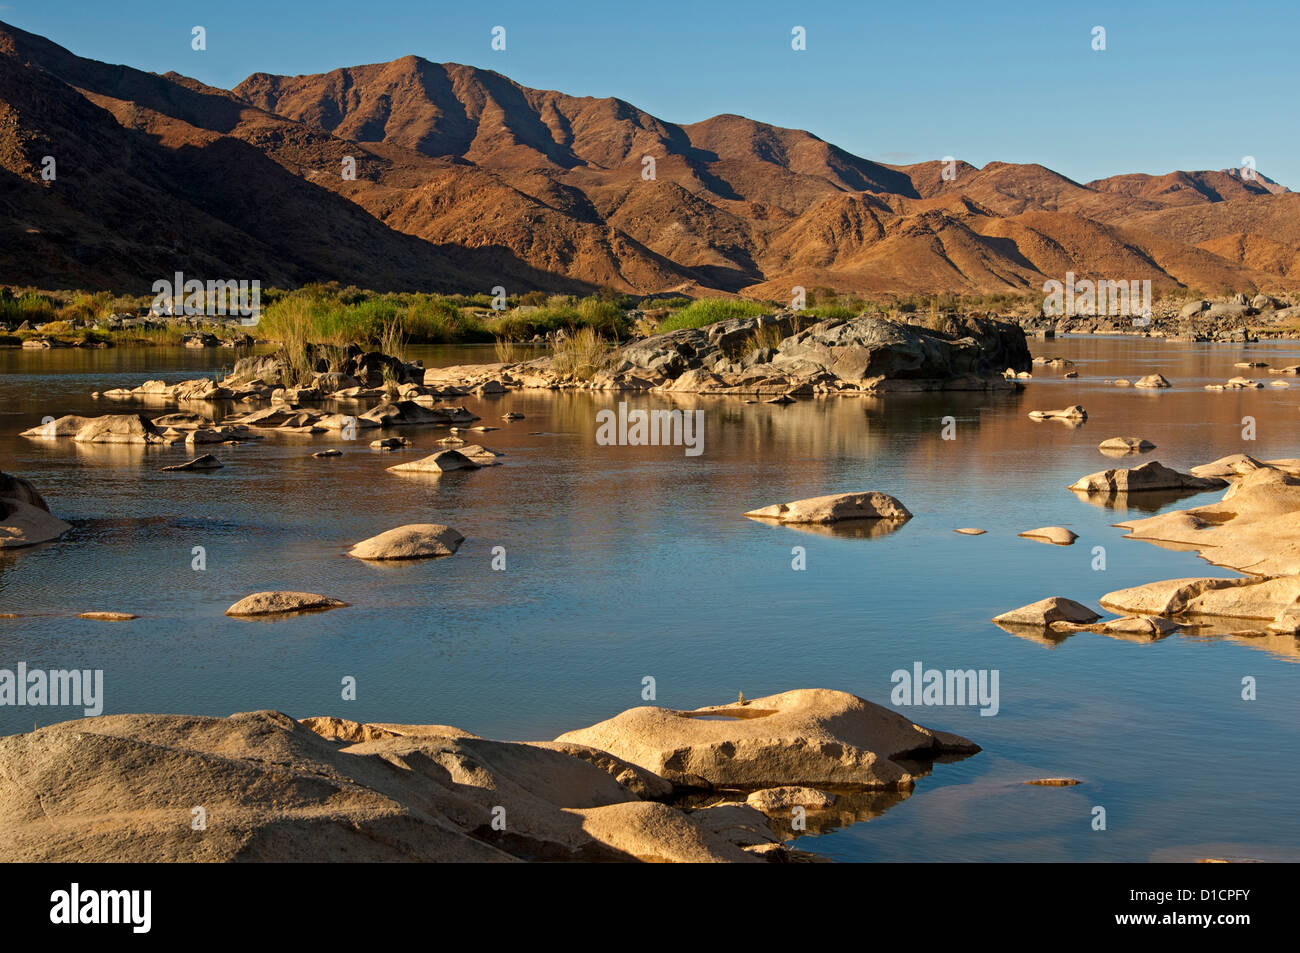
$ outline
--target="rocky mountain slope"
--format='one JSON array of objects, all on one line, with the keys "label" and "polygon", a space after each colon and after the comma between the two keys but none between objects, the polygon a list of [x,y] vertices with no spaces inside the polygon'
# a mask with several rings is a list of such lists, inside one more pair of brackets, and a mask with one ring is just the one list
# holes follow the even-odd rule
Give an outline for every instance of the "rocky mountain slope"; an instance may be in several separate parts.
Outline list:
[{"label": "rocky mountain slope", "polygon": [[[140,291],[177,269],[206,277],[258,277],[268,286],[331,278],[381,290],[614,289],[642,294],[708,290],[787,298],[793,285],[872,293],[1030,291],[1065,273],[1218,291],[1286,290],[1300,267],[1297,197],[1260,174],[1251,180],[1233,170],[1118,176],[1080,184],[1038,165],[927,162],[895,167],[854,156],[808,133],[726,114],[685,126],[659,119],[621,100],[528,89],[495,72],[414,57],[306,76],[253,75],[229,92],[174,74],[158,75],[81,58],[40,37],[0,23],[0,281]],[[58,161],[55,181],[42,180],[42,161],[49,154]],[[348,157],[355,162],[355,179],[342,174]]]}]

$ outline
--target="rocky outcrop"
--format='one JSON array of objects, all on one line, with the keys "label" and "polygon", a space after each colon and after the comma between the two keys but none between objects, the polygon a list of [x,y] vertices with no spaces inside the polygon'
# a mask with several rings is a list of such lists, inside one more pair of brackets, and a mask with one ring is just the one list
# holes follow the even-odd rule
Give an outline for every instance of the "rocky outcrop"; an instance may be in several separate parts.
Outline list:
[{"label": "rocky outcrop", "polygon": [[1073,405],[1059,410],[1037,410],[1029,412],[1027,416],[1031,419],[1037,420],[1053,419],[1071,421],[1087,421],[1087,411],[1081,405]]},{"label": "rocky outcrop", "polygon": [[827,524],[850,520],[884,520],[900,522],[910,519],[912,515],[900,501],[886,494],[875,492],[863,492],[823,496],[785,503],[774,504],[744,513],[749,518],[792,524]]},{"label": "rocky outcrop", "polygon": [[417,460],[387,468],[390,472],[405,473],[428,473],[435,474],[466,469],[477,469],[482,465],[454,448],[440,451]]},{"label": "rocky outcrop", "polygon": [[139,414],[124,414],[122,415],[108,415],[88,420],[75,434],[73,438],[76,443],[103,443],[114,444],[159,445],[175,442],[175,438],[170,438],[152,424],[149,419]]},{"label": "rocky outcrop", "polygon": [[1226,481],[1218,478],[1206,478],[1180,473],[1153,460],[1133,468],[1112,468],[1082,477],[1068,488],[1079,493],[1112,495],[1125,493],[1172,490],[1207,490],[1226,486]]},{"label": "rocky outcrop", "polygon": [[71,529],[71,525],[53,516],[43,498],[27,480],[0,472],[0,549],[10,549],[30,546],[55,540]]},{"label": "rocky outcrop", "polygon": [[556,740],[583,744],[609,752],[684,787],[757,789],[792,785],[857,790],[906,790],[915,785],[913,775],[894,759],[929,760],[948,753],[974,753],[979,747],[962,737],[919,727],[900,714],[844,692],[814,689],[792,691],[735,704],[684,711],[647,706],[632,709],[591,727],[563,734]]},{"label": "rocky outcrop", "polygon": [[465,539],[461,534],[448,526],[437,524],[408,524],[385,532],[357,543],[349,550],[348,555],[362,560],[403,560],[442,557],[453,555]]},{"label": "rocky outcrop", "polygon": [[239,601],[226,610],[226,615],[239,617],[254,616],[279,615],[302,612],[320,611],[348,606],[348,603],[318,594],[293,591],[267,591],[250,595]]}]

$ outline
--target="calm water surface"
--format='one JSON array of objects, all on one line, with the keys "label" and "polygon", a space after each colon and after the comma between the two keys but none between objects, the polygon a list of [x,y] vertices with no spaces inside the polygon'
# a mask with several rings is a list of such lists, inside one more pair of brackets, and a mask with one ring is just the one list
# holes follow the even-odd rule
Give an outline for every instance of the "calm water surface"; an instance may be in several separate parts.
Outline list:
[{"label": "calm water surface", "polygon": [[[89,393],[160,377],[173,382],[219,370],[231,352],[172,350],[0,351],[0,469],[29,478],[74,529],[62,542],[0,556],[0,609],[23,617],[0,621],[0,666],[103,668],[107,711],[220,714],[265,708],[370,721],[439,722],[506,739],[545,739],[641,704],[642,677],[655,676],[659,704],[686,709],[801,687],[836,687],[888,705],[893,671],[913,667],[998,669],[1001,711],[983,718],[976,707],[905,708],[909,718],[977,740],[984,753],[936,769],[884,815],[800,843],[839,860],[1149,860],[1218,856],[1300,858],[1300,664],[1296,638],[1181,635],[1145,645],[1086,633],[1053,643],[1012,636],[987,621],[996,613],[1055,594],[1091,603],[1113,589],[1169,577],[1231,574],[1187,553],[1124,540],[1114,520],[1217,499],[1217,492],[1120,511],[1076,499],[1065,487],[1083,474],[1118,464],[1095,449],[1107,436],[1143,436],[1159,445],[1150,458],[1182,469],[1242,450],[1263,458],[1299,456],[1300,388],[1207,393],[1202,385],[1241,374],[1235,360],[1300,363],[1300,344],[1282,341],[1243,347],[1082,338],[1033,343],[1034,353],[1071,358],[1079,380],[1039,368],[1022,395],[941,395],[807,400],[785,407],[710,398],[524,392],[462,401],[497,430],[481,442],[506,454],[503,466],[434,479],[402,478],[384,468],[435,450],[444,428],[411,429],[412,448],[389,455],[331,437],[283,437],[213,450],[226,467],[211,474],[159,473],[159,467],[187,459],[185,448],[97,447],[16,437],[45,416],[168,409],[91,399]],[[771,502],[869,488],[898,496],[916,516],[896,532],[872,538],[807,533],[746,520],[742,512]],[[594,413],[623,399],[633,406],[703,409],[705,453],[689,458],[680,449],[597,446]],[[408,522],[447,522],[468,537],[456,557],[393,567],[362,563],[343,555],[353,542]],[[250,592],[281,588],[326,592],[353,607],[266,624],[229,619],[223,610]],[[73,710],[0,708],[0,733],[72,717]],[[1083,403],[1091,417],[1082,428],[1027,420],[1027,411]],[[430,365],[493,360],[490,348],[412,349]],[[1017,532],[1051,523],[1070,526],[1081,538],[1067,548],[1017,538]],[[1114,388],[1102,380],[1161,371],[1176,385],[1161,392]],[[91,608],[136,612],[139,621],[109,625],[70,617]],[[1024,779],[1065,775],[1084,780],[1073,788],[1024,787]],[[339,699],[344,676],[357,678],[358,700]],[[1258,700],[1241,700],[1242,677],[1257,679]],[[1107,831],[1091,830],[1093,806],[1107,809]],[[1257,440],[1242,442],[1242,417],[1256,418]],[[207,571],[191,569],[192,547],[206,548]],[[806,571],[791,570],[793,546],[806,548]],[[944,416],[957,418],[956,440],[940,439]],[[491,571],[492,549],[505,547],[507,570]],[[311,452],[338,444],[342,458],[315,460]],[[1093,570],[1095,546],[1105,547],[1105,571]],[[953,534],[966,525],[988,529],[980,538]]]}]

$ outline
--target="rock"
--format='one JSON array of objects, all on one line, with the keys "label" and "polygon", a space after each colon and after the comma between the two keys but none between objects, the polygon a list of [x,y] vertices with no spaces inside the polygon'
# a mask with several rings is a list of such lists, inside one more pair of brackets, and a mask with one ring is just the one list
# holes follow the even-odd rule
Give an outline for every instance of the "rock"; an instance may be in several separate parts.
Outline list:
[{"label": "rock", "polygon": [[1077,534],[1066,528],[1058,526],[1049,526],[1019,533],[1018,536],[1043,541],[1059,545],[1070,545],[1078,538]]},{"label": "rock", "polygon": [[380,450],[395,450],[409,445],[411,440],[401,437],[392,437],[375,440],[370,443],[370,448]]},{"label": "rock", "polygon": [[231,616],[245,616],[274,615],[301,612],[325,610],[348,606],[348,603],[317,594],[291,591],[268,591],[253,594],[242,599],[227,609],[225,614]]},{"label": "rock", "polygon": [[1211,302],[1204,300],[1190,302],[1182,307],[1178,315],[1183,319],[1194,317],[1209,309]]},{"label": "rock", "polygon": [[974,753],[977,745],[957,736],[920,727],[896,712],[843,692],[809,688],[753,699],[748,703],[680,711],[649,706],[635,708],[588,728],[562,734],[557,741],[589,745],[638,765],[682,787],[722,787],[746,790],[791,786],[828,787],[851,790],[906,790],[914,786],[914,777],[893,759],[929,760],[946,753]]},{"label": "rock", "polygon": [[1227,485],[1224,480],[1213,478],[1203,478],[1181,473],[1166,467],[1155,461],[1151,461],[1130,469],[1122,468],[1109,469],[1084,476],[1070,486],[1071,490],[1084,493],[1114,494],[1163,490],[1196,489],[1213,489]]},{"label": "rock", "polygon": [[88,418],[75,415],[67,415],[24,431],[19,435],[24,437],[39,438],[48,438],[73,436],[94,418]]},{"label": "rock", "polygon": [[79,443],[99,443],[149,445],[164,444],[170,442],[148,419],[139,414],[125,414],[121,415],[108,415],[88,420],[74,435],[74,440]]},{"label": "rock", "polygon": [[1043,778],[1030,780],[1022,782],[1027,785],[1048,786],[1060,787],[1067,786],[1074,786],[1081,783],[1079,780],[1071,778]]},{"label": "rock", "polygon": [[504,456],[503,452],[490,450],[480,445],[467,444],[459,447],[459,452],[481,467],[500,465],[499,457]]},{"label": "rock", "polygon": [[986,530],[978,528],[959,528],[953,531],[959,534],[975,536],[985,534]]},{"label": "rock", "polygon": [[55,540],[71,529],[71,525],[53,516],[43,498],[27,480],[0,472],[0,549],[11,549],[35,545]]},{"label": "rock", "polygon": [[342,451],[332,448],[315,452],[311,455],[315,458],[325,458],[338,457],[342,456]]},{"label": "rock", "polygon": [[750,793],[746,799],[746,804],[766,814],[784,813],[797,806],[812,810],[822,810],[832,807],[837,799],[835,795],[807,787],[788,786],[784,787],[759,789]]},{"label": "rock", "polygon": [[525,414],[514,412],[509,412],[504,414],[501,419],[509,421],[525,420]]},{"label": "rock", "polygon": [[1236,362],[1233,366],[1237,368],[1251,369],[1260,368],[1265,368],[1269,367],[1268,362],[1250,361],[1246,361],[1242,362]]},{"label": "rock", "polygon": [[1116,379],[1112,382],[1114,386],[1118,386],[1123,387],[1131,386],[1131,382],[1127,379],[1119,378],[1121,379]]},{"label": "rock", "polygon": [[393,466],[387,469],[391,472],[428,473],[438,473],[466,469],[478,469],[480,465],[457,450],[449,449],[440,451],[417,460]]},{"label": "rock", "polygon": [[249,432],[248,428],[241,425],[234,425],[209,428],[198,428],[189,432],[183,440],[189,446],[208,444],[226,443],[234,441],[262,439]]},{"label": "rock", "polygon": [[1110,455],[1124,455],[1148,452],[1156,448],[1155,444],[1144,439],[1133,437],[1112,437],[1101,442],[1098,448],[1102,453]]},{"label": "rock", "polygon": [[1116,524],[1130,530],[1128,538],[1188,545],[1215,564],[1263,576],[1300,574],[1300,478],[1274,467],[1264,466],[1249,471],[1238,477],[1219,502]]},{"label": "rock", "polygon": [[1168,388],[1172,386],[1168,380],[1162,375],[1157,373],[1145,376],[1134,382],[1133,386],[1139,388]]},{"label": "rock", "polygon": [[408,524],[385,532],[355,544],[347,555],[360,559],[369,560],[402,560],[449,556],[455,553],[464,540],[463,536],[455,530],[440,524]]},{"label": "rock", "polygon": [[764,401],[769,404],[784,405],[794,403],[795,399],[788,394],[782,394]]},{"label": "rock", "polygon": [[1270,578],[1225,579],[1178,579],[1152,583],[1106,594],[1101,601],[1103,606],[1117,611],[1146,613],[1165,616],[1213,616],[1237,619],[1276,620],[1300,612],[1300,577],[1287,575]]},{"label": "rock", "polygon": [[995,617],[992,621],[998,624],[1047,627],[1055,622],[1091,623],[1101,619],[1100,615],[1082,604],[1063,597],[1049,597],[1038,602],[1012,610]]},{"label": "rock", "polygon": [[1078,371],[1071,371],[1064,374],[1064,378],[1069,379],[1074,379],[1079,377]]},{"label": "rock", "polygon": [[129,613],[109,611],[90,611],[77,614],[79,618],[88,620],[118,622],[133,620],[139,617]]},{"label": "rock", "polygon": [[825,524],[858,519],[879,519],[895,521],[905,521],[911,518],[911,513],[895,498],[879,492],[863,492],[824,496],[771,505],[747,512],[745,516],[756,519],[766,519],[788,524]]},{"label": "rock", "polygon": [[1086,421],[1087,413],[1083,407],[1078,405],[1073,406],[1058,410],[1042,411],[1038,410],[1032,411],[1027,415],[1032,419],[1036,420],[1053,419],[1060,419]]},{"label": "rock", "polygon": [[[0,777],[23,779],[0,790],[0,861],[155,862],[363,862],[664,861],[759,863],[763,861],[669,805],[643,801],[599,766],[561,751],[522,743],[489,741],[454,729],[425,731],[422,726],[396,726],[397,731],[356,725],[365,740],[334,740],[280,713],[267,711],[212,718],[181,715],[123,715],[83,718],[0,739]],[[190,827],[191,806],[203,805],[212,824],[198,837]],[[497,807],[505,811],[507,832],[491,829]]]},{"label": "rock", "polygon": [[210,454],[204,454],[182,464],[168,466],[160,468],[164,471],[186,471],[219,469],[223,466],[217,458]]}]

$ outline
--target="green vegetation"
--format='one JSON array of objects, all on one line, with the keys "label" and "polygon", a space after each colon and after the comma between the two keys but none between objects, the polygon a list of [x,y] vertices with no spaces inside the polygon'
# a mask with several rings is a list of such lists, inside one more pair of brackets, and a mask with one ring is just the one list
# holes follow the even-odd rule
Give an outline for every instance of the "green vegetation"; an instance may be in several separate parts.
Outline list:
[{"label": "green vegetation", "polygon": [[594,328],[588,326],[580,328],[556,341],[552,351],[555,369],[558,373],[571,375],[582,380],[588,380],[609,364],[611,345],[596,332]]},{"label": "green vegetation", "polygon": [[658,329],[660,333],[688,328],[698,328],[733,318],[752,317],[773,311],[771,306],[752,301],[711,298],[697,300],[670,315],[659,323]]},{"label": "green vegetation", "polygon": [[547,336],[561,330],[569,332],[587,328],[604,337],[614,339],[625,337],[630,329],[625,309],[616,302],[592,296],[576,300],[569,296],[550,296],[544,306],[526,306],[507,313],[496,321],[493,329],[498,336],[506,340],[515,342],[531,340],[535,335]]}]

